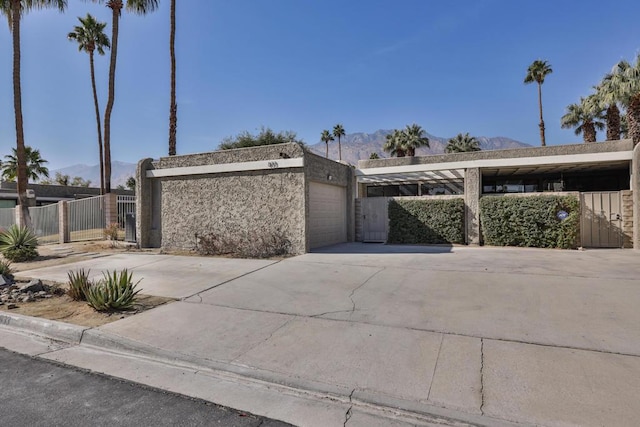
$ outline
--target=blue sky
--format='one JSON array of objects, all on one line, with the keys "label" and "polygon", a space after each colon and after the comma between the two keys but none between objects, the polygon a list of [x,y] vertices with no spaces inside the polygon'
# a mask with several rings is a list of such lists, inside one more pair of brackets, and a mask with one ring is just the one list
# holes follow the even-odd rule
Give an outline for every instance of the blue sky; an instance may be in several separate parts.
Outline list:
[{"label": "blue sky", "polygon": [[[617,0],[614,6],[603,1],[542,0],[533,3],[514,0],[471,0],[445,1],[417,0],[191,0],[178,2],[177,44],[178,66],[178,154],[213,151],[223,137],[268,126],[276,130],[293,130],[309,144],[318,143],[321,130],[343,122],[347,133],[397,128],[416,121],[433,135],[449,137],[463,131],[478,136],[504,136],[539,145],[536,88],[522,83],[528,65],[537,58],[548,59],[554,70],[542,87],[548,145],[582,141],[569,130],[561,130],[559,122],[567,104],[579,101],[619,59],[633,60],[640,51],[640,4],[635,0]],[[79,163],[97,164],[97,144],[87,59],[65,36],[87,11],[110,25],[110,12],[105,6],[72,0],[66,13],[38,10],[26,16],[23,23],[23,104],[27,144],[39,148],[53,169]],[[159,157],[167,154],[169,82],[169,0],[160,0],[161,9],[143,18],[125,12],[121,19],[115,107],[112,122],[112,159],[133,162],[145,157]],[[0,34],[0,156],[15,145],[11,77],[11,38],[6,26]],[[102,111],[106,102],[108,55],[95,60]]]}]

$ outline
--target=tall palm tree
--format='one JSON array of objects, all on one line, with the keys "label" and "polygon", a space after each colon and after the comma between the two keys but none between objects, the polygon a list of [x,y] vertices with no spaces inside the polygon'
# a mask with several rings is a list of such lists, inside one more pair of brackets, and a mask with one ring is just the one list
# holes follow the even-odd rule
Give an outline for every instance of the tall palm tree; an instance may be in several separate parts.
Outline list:
[{"label": "tall palm tree", "polygon": [[405,140],[404,144],[407,148],[407,156],[411,157],[415,156],[415,152],[417,148],[422,147],[429,147],[429,139],[423,135],[425,132],[422,127],[416,124],[407,125],[403,132],[403,136]]},{"label": "tall palm tree", "polygon": [[169,132],[169,147],[168,154],[171,156],[176,155],[177,133],[177,113],[176,90],[176,63],[175,44],[176,22],[176,0],[171,0],[170,7],[170,51],[171,73],[170,109]]},{"label": "tall palm tree", "polygon": [[20,42],[21,20],[23,15],[33,9],[46,8],[56,8],[62,12],[66,7],[66,0],[0,0],[0,12],[8,17],[9,26],[12,34],[13,58],[13,87],[16,142],[17,184],[18,199],[20,206],[19,214],[21,225],[28,227],[32,226],[28,210],[27,193],[27,185],[28,177],[27,171],[22,108],[21,85],[21,55]]},{"label": "tall palm tree", "polygon": [[613,77],[613,72],[605,76],[600,84],[594,87],[596,99],[600,106],[605,111],[606,129],[606,140],[610,141],[620,139],[621,135],[621,114],[618,105],[619,96],[609,96],[608,91],[614,90],[614,87],[609,83]]},{"label": "tall palm tree", "polygon": [[585,143],[589,143],[596,142],[597,130],[603,130],[605,126],[602,121],[604,117],[600,105],[594,95],[585,98],[581,98],[580,104],[572,104],[567,107],[567,113],[561,119],[561,128],[575,128],[575,135],[583,134],[583,139]]},{"label": "tall palm tree", "polygon": [[85,18],[78,18],[81,24],[80,26],[75,26],[73,31],[68,34],[68,39],[77,42],[79,51],[87,52],[89,56],[91,80],[97,128],[100,168],[100,194],[104,194],[105,190],[104,179],[104,170],[103,147],[100,112],[96,85],[94,63],[94,52],[96,51],[101,55],[105,55],[105,49],[110,47],[109,37],[103,32],[107,24],[98,22],[92,15],[88,14]]},{"label": "tall palm tree", "polygon": [[321,136],[321,141],[325,142],[326,146],[326,158],[330,157],[329,156],[329,143],[330,141],[334,141],[334,139],[331,133],[327,130],[323,130]]},{"label": "tall palm tree", "polygon": [[607,102],[616,101],[626,108],[627,114],[628,134],[636,145],[640,142],[640,53],[636,59],[635,65],[623,60],[616,65],[609,79],[605,79],[602,83],[604,93],[604,98]]},{"label": "tall palm tree", "polygon": [[445,148],[445,153],[472,152],[479,151],[481,150],[479,141],[474,137],[470,136],[468,132],[464,134],[460,133],[456,137],[449,139],[449,140]]},{"label": "tall palm tree", "polygon": [[[112,10],[112,24],[111,51],[109,73],[108,98],[104,120],[104,159],[105,193],[111,193],[111,117],[115,101],[115,77],[117,61],[117,52],[119,28],[119,22],[122,9],[125,7],[124,0],[93,0],[94,2],[103,3]],[[144,15],[157,9],[160,0],[126,0],[126,9],[140,15]]]},{"label": "tall palm tree", "polygon": [[[49,162],[42,158],[39,150],[34,150],[29,146],[25,146],[26,165],[27,179],[33,181],[37,181],[42,177],[49,178],[49,171],[45,164]],[[18,167],[17,150],[13,147],[11,155],[5,155],[5,161],[0,163],[0,169],[2,169],[2,177],[7,181],[14,182],[18,175]]]},{"label": "tall palm tree", "polygon": [[341,137],[345,136],[345,131],[342,124],[338,124],[334,126],[333,131],[333,136],[337,138],[338,138],[339,159],[340,161],[342,160],[341,153]]},{"label": "tall palm tree", "polygon": [[401,157],[405,157],[407,152],[407,148],[405,143],[406,139],[403,131],[395,129],[389,134],[387,134],[385,143],[383,146],[383,150],[390,153],[391,156]]},{"label": "tall palm tree", "polygon": [[542,99],[542,90],[541,88],[546,76],[552,73],[553,71],[547,60],[535,60],[529,67],[523,83],[528,84],[535,82],[538,84],[539,110],[540,116],[540,123],[539,123],[541,142],[542,147],[546,145],[545,134],[545,127],[543,118]]}]

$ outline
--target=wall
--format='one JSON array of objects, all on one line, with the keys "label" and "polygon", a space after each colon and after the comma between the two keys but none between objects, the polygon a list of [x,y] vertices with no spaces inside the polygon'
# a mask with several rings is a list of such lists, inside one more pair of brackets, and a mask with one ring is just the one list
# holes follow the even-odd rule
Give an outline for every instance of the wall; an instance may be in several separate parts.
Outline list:
[{"label": "wall", "polygon": [[621,192],[622,200],[622,221],[623,243],[623,248],[633,248],[633,229],[634,221],[633,198],[633,191],[626,190]]}]

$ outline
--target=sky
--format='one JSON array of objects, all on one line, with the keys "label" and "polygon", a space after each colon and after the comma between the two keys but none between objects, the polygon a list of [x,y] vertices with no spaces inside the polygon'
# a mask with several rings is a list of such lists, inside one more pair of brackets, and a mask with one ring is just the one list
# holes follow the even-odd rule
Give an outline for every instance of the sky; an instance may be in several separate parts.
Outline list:
[{"label": "sky", "polygon": [[[430,134],[448,138],[465,131],[475,136],[504,136],[534,145],[539,145],[537,86],[522,84],[528,66],[534,59],[548,60],[554,71],[543,84],[543,103],[548,145],[580,142],[582,138],[560,128],[560,119],[569,104],[578,102],[621,59],[633,60],[640,51],[640,3],[636,0],[596,1],[544,0],[529,2],[514,0],[185,0],[177,3],[177,55],[178,155],[215,150],[222,139],[244,131],[257,132],[261,126],[294,131],[309,145],[318,142],[322,131],[342,122],[347,133],[372,132],[418,123]],[[22,89],[26,144],[39,149],[52,170],[76,164],[98,164],[98,149],[88,59],[66,36],[87,12],[108,23],[107,34],[111,33],[111,12],[105,5],[69,0],[68,11],[34,10],[24,17],[22,25]],[[144,17],[124,12],[120,22],[115,104],[112,120],[112,159],[130,162],[167,155],[169,104],[169,0],[160,0],[160,9]],[[0,157],[15,147],[10,34],[6,26],[0,30]],[[109,54],[96,58],[97,81],[102,113],[107,101]]]}]

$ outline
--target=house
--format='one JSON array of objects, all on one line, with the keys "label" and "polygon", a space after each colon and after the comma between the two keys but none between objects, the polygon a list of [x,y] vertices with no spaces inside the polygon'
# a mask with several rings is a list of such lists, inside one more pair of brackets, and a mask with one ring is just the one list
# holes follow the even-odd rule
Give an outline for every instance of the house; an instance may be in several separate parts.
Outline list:
[{"label": "house", "polygon": [[[94,197],[100,195],[100,189],[93,187],[83,187],[43,184],[35,184],[29,183],[27,197],[32,200],[33,206],[42,206],[63,201],[75,200],[90,197]],[[17,184],[13,182],[0,181],[0,208],[14,208],[18,203]],[[134,195],[134,191],[128,190],[113,189],[113,193],[120,195]]]}]

